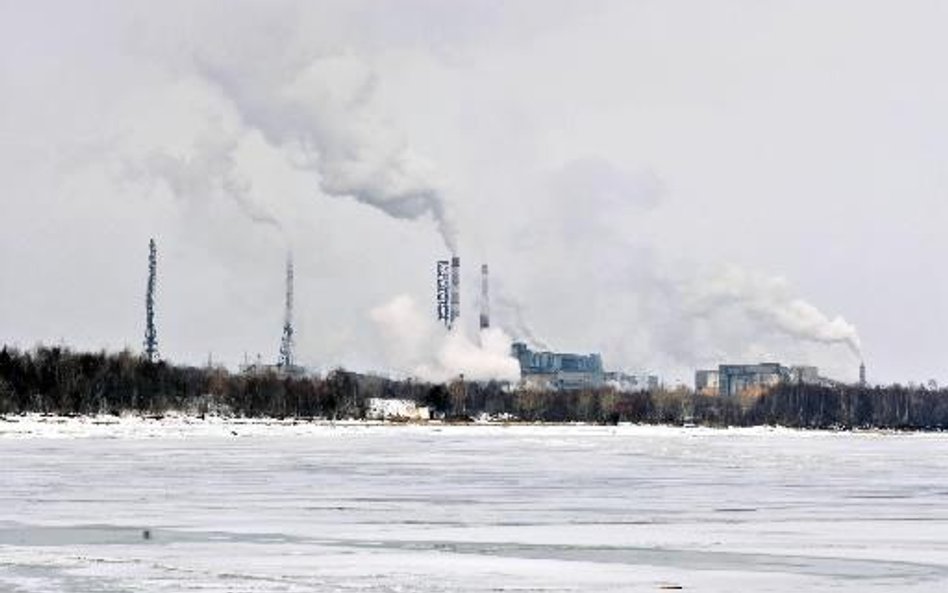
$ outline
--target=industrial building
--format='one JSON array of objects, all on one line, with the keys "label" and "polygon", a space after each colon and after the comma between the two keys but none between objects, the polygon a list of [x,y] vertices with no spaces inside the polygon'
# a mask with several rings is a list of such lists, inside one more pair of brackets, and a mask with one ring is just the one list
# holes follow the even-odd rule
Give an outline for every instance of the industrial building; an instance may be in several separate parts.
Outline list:
[{"label": "industrial building", "polygon": [[762,363],[749,365],[738,365],[724,364],[719,366],[718,376],[719,386],[719,395],[728,396],[748,395],[753,396],[762,395],[782,382],[789,379],[789,370],[778,363]]},{"label": "industrial building", "polygon": [[[617,371],[604,372],[601,355],[597,353],[587,354],[564,353],[549,351],[533,351],[524,341],[512,344],[511,355],[518,360],[521,371],[521,383],[525,386],[538,389],[563,390],[598,388],[609,386],[622,391],[644,391],[658,388],[659,380],[657,376],[642,373],[636,374]],[[460,315],[460,259],[455,255],[449,260],[436,261],[436,313],[438,321],[450,330],[458,326]],[[491,328],[488,264],[481,264],[481,282],[479,300],[479,329],[483,331]]]},{"label": "industrial building", "polygon": [[695,392],[702,395],[719,395],[720,375],[718,370],[697,370],[695,376]]},{"label": "industrial building", "polygon": [[512,354],[518,360],[521,370],[521,382],[528,387],[538,389],[565,390],[588,389],[610,387],[623,392],[634,392],[659,389],[660,383],[659,377],[645,373],[631,373],[620,371],[604,371],[601,355],[597,353],[581,354],[531,350],[528,345],[522,342],[517,342],[512,345]]},{"label": "industrial building", "polygon": [[532,351],[526,343],[518,342],[512,345],[513,356],[519,360],[522,381],[532,387],[548,389],[577,389],[602,387],[605,376],[601,357],[598,353],[586,355],[545,351]]},{"label": "industrial building", "polygon": [[760,363],[758,364],[720,364],[717,370],[697,370],[695,376],[695,392],[704,395],[719,395],[727,397],[740,396],[760,396],[781,383],[794,384],[822,384],[828,381],[820,377],[818,368],[813,366],[796,366],[786,367],[779,363]]}]

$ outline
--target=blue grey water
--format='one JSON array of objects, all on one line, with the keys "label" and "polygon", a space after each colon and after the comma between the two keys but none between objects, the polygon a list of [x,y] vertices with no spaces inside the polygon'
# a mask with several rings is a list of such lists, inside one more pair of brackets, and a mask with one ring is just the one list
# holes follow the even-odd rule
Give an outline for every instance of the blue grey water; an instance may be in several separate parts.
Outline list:
[{"label": "blue grey water", "polygon": [[229,424],[134,425],[49,427],[34,419],[0,430],[0,592],[201,591],[257,592],[340,591],[651,591],[674,589],[697,591],[948,591],[948,435],[690,429],[684,428],[545,426],[361,426]]}]

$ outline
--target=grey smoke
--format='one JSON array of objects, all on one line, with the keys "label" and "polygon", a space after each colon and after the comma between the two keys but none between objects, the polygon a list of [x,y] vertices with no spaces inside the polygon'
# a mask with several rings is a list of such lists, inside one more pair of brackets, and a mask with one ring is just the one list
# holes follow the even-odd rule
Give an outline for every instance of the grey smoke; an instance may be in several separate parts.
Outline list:
[{"label": "grey smoke", "polygon": [[739,310],[761,327],[775,330],[792,338],[829,345],[837,344],[846,346],[856,359],[862,359],[861,341],[855,327],[840,316],[830,317],[814,305],[794,295],[787,281],[780,277],[767,277],[753,274],[735,266],[729,266],[706,280],[689,287],[688,308],[697,315],[712,315],[723,309],[733,308]]},{"label": "grey smoke", "polygon": [[495,287],[495,293],[492,298],[492,302],[497,312],[504,322],[505,328],[518,340],[522,341],[535,348],[542,350],[550,350],[549,345],[539,338],[526,320],[523,306],[516,300],[505,294],[501,294]]},{"label": "grey smoke", "polygon": [[[651,172],[651,167],[621,166],[594,156],[572,161],[551,172],[547,186],[555,200],[535,198],[535,207],[526,209],[532,221],[518,229],[511,243],[521,261],[520,268],[532,274],[517,296],[527,302],[572,304],[567,316],[560,307],[537,306],[537,321],[557,343],[578,344],[602,351],[607,364],[626,369],[679,369],[763,357],[799,362],[811,361],[824,368],[844,369],[844,351],[815,349],[813,344],[841,345],[858,357],[860,342],[857,330],[843,317],[827,315],[778,277],[752,273],[736,267],[709,271],[697,262],[680,258],[666,259],[650,243],[650,228],[667,191],[660,175]],[[511,332],[527,339],[535,339],[522,319],[522,308],[509,298],[504,304]]]},{"label": "grey smoke", "polygon": [[252,199],[252,183],[239,174],[234,155],[238,143],[236,139],[228,137],[221,131],[215,131],[196,144],[191,155],[173,155],[166,151],[153,151],[139,164],[132,164],[129,168],[133,176],[162,180],[177,199],[188,202],[208,199],[216,195],[221,195],[232,201],[247,219],[255,224],[271,227],[284,237],[283,226],[277,218]]},{"label": "grey smoke", "polygon": [[559,199],[569,204],[581,196],[598,211],[614,213],[618,210],[629,208],[650,209],[658,206],[667,193],[663,180],[652,169],[643,169],[636,171],[629,171],[600,156],[589,155],[566,163],[552,175],[551,192]]},{"label": "grey smoke", "polygon": [[414,151],[374,106],[376,79],[370,67],[363,61],[352,56],[324,56],[296,62],[281,69],[278,65],[264,64],[255,77],[235,74],[246,63],[230,67],[226,62],[198,59],[199,71],[204,78],[218,87],[233,103],[245,124],[260,131],[268,141],[287,150],[297,166],[317,173],[321,189],[330,196],[352,198],[397,219],[414,220],[431,217],[449,252],[457,253],[457,231],[435,177],[433,165]]},{"label": "grey smoke", "polygon": [[227,196],[231,198],[247,218],[256,224],[271,226],[283,234],[284,230],[278,219],[268,212],[261,206],[249,198],[251,184],[247,181],[231,175],[226,175],[220,180]]}]

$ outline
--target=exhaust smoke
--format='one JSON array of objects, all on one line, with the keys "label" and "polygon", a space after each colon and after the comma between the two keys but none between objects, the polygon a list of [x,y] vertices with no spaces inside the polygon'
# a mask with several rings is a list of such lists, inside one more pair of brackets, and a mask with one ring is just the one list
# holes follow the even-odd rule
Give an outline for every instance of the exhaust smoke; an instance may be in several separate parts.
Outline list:
[{"label": "exhaust smoke", "polygon": [[449,253],[457,253],[457,233],[430,162],[415,152],[389,124],[384,113],[373,103],[377,78],[366,62],[352,55],[328,55],[278,68],[266,63],[260,65],[261,72],[247,73],[247,64],[228,65],[203,61],[200,70],[205,79],[218,86],[233,103],[245,124],[261,132],[268,141],[287,150],[297,167],[317,173],[322,192],[335,197],[349,197],[397,219],[408,220],[432,219]]}]

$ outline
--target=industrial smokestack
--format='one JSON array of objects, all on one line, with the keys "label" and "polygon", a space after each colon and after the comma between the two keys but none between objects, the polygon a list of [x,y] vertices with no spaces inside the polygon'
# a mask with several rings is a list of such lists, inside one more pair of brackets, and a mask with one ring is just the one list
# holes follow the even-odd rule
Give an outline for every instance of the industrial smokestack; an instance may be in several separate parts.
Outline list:
[{"label": "industrial smokestack", "polygon": [[480,312],[480,329],[483,330],[490,327],[489,287],[488,272],[488,264],[482,264],[481,269],[481,289]]},{"label": "industrial smokestack", "polygon": [[859,382],[860,386],[864,387],[867,385],[866,372],[866,368],[864,362],[861,362],[859,369]]},{"label": "industrial smokestack", "polygon": [[454,328],[456,320],[460,317],[460,260],[458,256],[453,256],[451,260],[451,269],[450,308],[450,320],[449,327]]}]

